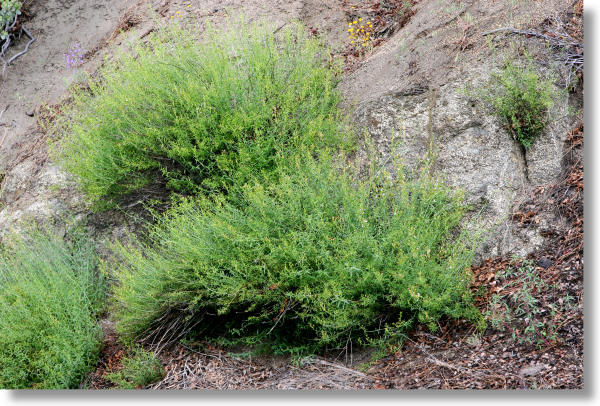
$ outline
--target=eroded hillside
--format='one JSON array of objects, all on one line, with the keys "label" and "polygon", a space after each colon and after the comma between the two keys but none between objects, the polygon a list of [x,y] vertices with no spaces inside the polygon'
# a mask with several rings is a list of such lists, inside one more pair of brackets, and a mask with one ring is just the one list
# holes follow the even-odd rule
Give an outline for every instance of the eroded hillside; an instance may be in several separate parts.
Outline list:
[{"label": "eroded hillside", "polygon": [[[342,63],[338,87],[353,125],[370,136],[374,153],[393,174],[390,156],[399,156],[403,164],[416,169],[430,158],[429,170],[442,177],[451,189],[463,190],[470,209],[461,226],[468,231],[484,230],[485,242],[478,247],[473,270],[475,278],[472,288],[479,309],[488,317],[488,329],[481,334],[471,323],[443,318],[436,332],[420,327],[405,336],[406,344],[395,352],[372,357],[371,351],[348,348],[292,365],[287,357],[242,358],[210,345],[173,344],[158,354],[167,375],[150,387],[165,389],[209,388],[214,389],[270,388],[286,389],[483,388],[583,388],[583,73],[571,76],[562,56],[573,49],[549,47],[546,39],[523,33],[527,30],[569,42],[583,45],[583,2],[551,0],[535,2],[494,1],[376,1],[356,2],[348,0],[248,1],[45,1],[26,1],[27,27],[37,37],[29,52],[9,66],[0,86],[0,238],[30,221],[51,225],[62,235],[77,221],[86,225],[103,256],[108,242],[121,240],[129,232],[140,232],[148,215],[141,209],[147,196],[137,196],[113,211],[94,213],[75,180],[48,156],[48,141],[62,137],[48,130],[62,105],[70,103],[68,86],[81,80],[82,70],[94,74],[103,59],[156,31],[157,18],[167,24],[183,20],[204,33],[208,24],[219,26],[241,16],[249,23],[266,20],[279,30],[299,19],[311,35],[322,37],[330,48],[330,59]],[[507,60],[530,61],[544,77],[552,78],[553,90],[548,124],[530,147],[524,148],[479,94],[502,72]],[[108,318],[103,321],[105,346],[97,369],[84,384],[92,388],[113,387],[105,373],[118,370],[125,353]],[[362,48],[349,37],[355,21],[369,22],[368,46]],[[368,167],[367,146],[359,143],[352,159]],[[64,59],[77,43],[83,52],[75,68]],[[527,296],[526,315],[518,312]]]}]

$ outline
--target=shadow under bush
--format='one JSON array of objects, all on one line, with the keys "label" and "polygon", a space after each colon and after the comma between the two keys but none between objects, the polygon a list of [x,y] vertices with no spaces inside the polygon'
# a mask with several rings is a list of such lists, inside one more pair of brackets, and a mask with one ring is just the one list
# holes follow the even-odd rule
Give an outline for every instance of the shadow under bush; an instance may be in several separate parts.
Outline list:
[{"label": "shadow under bush", "polygon": [[343,140],[343,120],[337,107],[341,97],[335,87],[338,68],[330,63],[328,54],[317,40],[309,37],[302,26],[296,25],[280,30],[276,35],[269,26],[246,25],[242,22],[238,28],[217,30],[209,27],[202,42],[193,30],[174,25],[161,27],[149,36],[148,44],[136,43],[131,52],[119,55],[99,70],[99,79],[89,79],[89,88],[72,89],[73,103],[65,109],[56,129],[62,137],[52,148],[54,158],[78,178],[83,189],[99,208],[115,205],[123,195],[134,192],[143,193],[146,186],[157,180],[164,180],[169,191],[186,195],[225,190],[231,186],[244,184],[252,174],[272,171],[278,159],[284,159],[301,145],[317,149],[326,145],[339,147]]},{"label": "shadow under bush", "polygon": [[69,244],[52,235],[38,230],[32,230],[24,237],[14,236],[0,248],[0,388],[13,389],[35,388],[44,389],[60,389],[77,388],[83,378],[96,363],[101,343],[101,331],[96,319],[103,306],[105,290],[102,278],[97,273],[97,261],[93,247],[83,234],[74,235]]},{"label": "shadow under bush", "polygon": [[324,152],[317,161],[307,154],[302,158],[296,158],[280,170],[277,183],[250,182],[241,189],[242,198],[233,203],[222,196],[214,201],[201,198],[188,199],[163,216],[150,233],[150,242],[115,246],[114,268],[109,270],[116,279],[113,307],[117,330],[125,340],[141,339],[163,344],[191,331],[206,338],[218,336],[223,343],[268,346],[272,351],[301,354],[345,346],[349,339],[364,343],[403,332],[414,322],[426,323],[434,330],[439,317],[446,316],[481,321],[481,315],[472,304],[470,291],[472,246],[466,236],[456,232],[465,210],[461,197],[424,172],[411,181],[400,173],[395,177],[370,175],[360,181],[352,168],[342,169]]}]

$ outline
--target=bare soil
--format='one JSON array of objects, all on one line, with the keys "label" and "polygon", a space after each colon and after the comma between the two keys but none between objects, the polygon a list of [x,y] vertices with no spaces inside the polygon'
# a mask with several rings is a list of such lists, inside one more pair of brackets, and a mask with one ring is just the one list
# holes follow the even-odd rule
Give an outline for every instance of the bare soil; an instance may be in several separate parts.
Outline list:
[{"label": "bare soil", "polygon": [[[8,164],[31,138],[37,128],[36,108],[45,103],[55,103],[63,95],[68,85],[77,75],[77,70],[67,68],[65,55],[77,42],[86,53],[95,48],[104,41],[114,28],[127,2],[123,0],[96,1],[92,0],[26,0],[25,5],[31,13],[31,19],[24,24],[36,39],[27,53],[16,60],[6,69],[6,76],[0,79],[0,112],[6,109],[0,120],[0,139],[6,133],[4,140],[0,147],[0,172],[6,168]],[[9,52],[16,53],[26,44],[25,37]],[[86,69],[93,69],[93,64],[86,65]]]}]

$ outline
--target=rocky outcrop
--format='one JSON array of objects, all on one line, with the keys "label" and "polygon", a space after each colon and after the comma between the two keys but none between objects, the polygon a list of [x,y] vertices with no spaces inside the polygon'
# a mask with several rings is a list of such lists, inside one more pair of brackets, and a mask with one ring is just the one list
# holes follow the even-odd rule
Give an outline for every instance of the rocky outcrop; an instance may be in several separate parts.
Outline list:
[{"label": "rocky outcrop", "polygon": [[4,176],[0,189],[0,238],[9,231],[17,231],[25,224],[32,221],[38,223],[49,223],[55,225],[58,230],[64,231],[67,223],[78,217],[82,217],[85,210],[85,205],[80,194],[76,193],[74,183],[69,181],[67,175],[56,166],[46,162],[38,163],[33,157],[24,160],[10,169]]},{"label": "rocky outcrop", "polygon": [[551,114],[551,123],[545,133],[535,141],[534,145],[526,152],[509,134],[500,121],[475,100],[466,95],[462,90],[469,81],[462,80],[431,89],[415,88],[406,91],[390,92],[374,99],[365,101],[356,107],[355,121],[368,131],[377,150],[383,157],[383,162],[388,161],[387,156],[396,155],[407,167],[417,167],[422,160],[432,156],[434,169],[451,187],[464,190],[467,201],[473,208],[465,226],[470,227],[482,226],[490,231],[487,241],[479,251],[480,258],[509,253],[524,255],[539,247],[543,241],[543,237],[534,231],[524,233],[513,228],[510,220],[513,207],[520,197],[533,188],[553,181],[560,175],[563,144],[574,118],[567,116],[568,99],[558,100]]},{"label": "rocky outcrop", "polygon": [[548,69],[556,71],[552,57],[543,41],[525,37],[483,36],[483,32],[499,27],[516,26],[538,27],[546,22],[549,15],[572,12],[568,5],[558,0],[552,0],[542,3],[489,2],[474,0],[459,2],[435,1],[419,1],[409,23],[391,37],[359,66],[344,77],[340,85],[348,107],[354,111],[355,122],[369,133],[384,162],[390,154],[398,155],[406,166],[413,167],[431,151],[435,159],[434,169],[453,187],[463,189],[473,209],[465,224],[468,229],[479,225],[489,230],[487,241],[479,250],[478,259],[508,253],[523,255],[530,253],[545,241],[540,232],[550,223],[561,223],[561,218],[539,217],[535,227],[523,229],[516,227],[511,217],[520,200],[537,187],[555,182],[562,170],[564,140],[580,118],[573,111],[582,107],[557,85],[557,99],[549,114],[550,124],[529,150],[524,151],[487,108],[464,92],[482,87],[489,79],[491,72],[498,71],[504,59],[517,57],[525,50]]}]

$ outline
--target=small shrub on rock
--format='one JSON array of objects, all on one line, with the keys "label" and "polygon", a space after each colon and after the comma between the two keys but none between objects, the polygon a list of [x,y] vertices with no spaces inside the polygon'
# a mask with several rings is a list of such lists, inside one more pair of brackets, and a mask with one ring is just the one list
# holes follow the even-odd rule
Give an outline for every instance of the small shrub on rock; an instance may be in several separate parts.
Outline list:
[{"label": "small shrub on rock", "polygon": [[542,78],[529,58],[525,63],[520,65],[512,61],[507,61],[501,73],[494,74],[487,88],[482,93],[482,97],[492,108],[495,114],[504,120],[509,131],[515,139],[526,149],[530,148],[534,141],[544,130],[549,121],[547,111],[552,106],[555,92],[552,80]]}]

